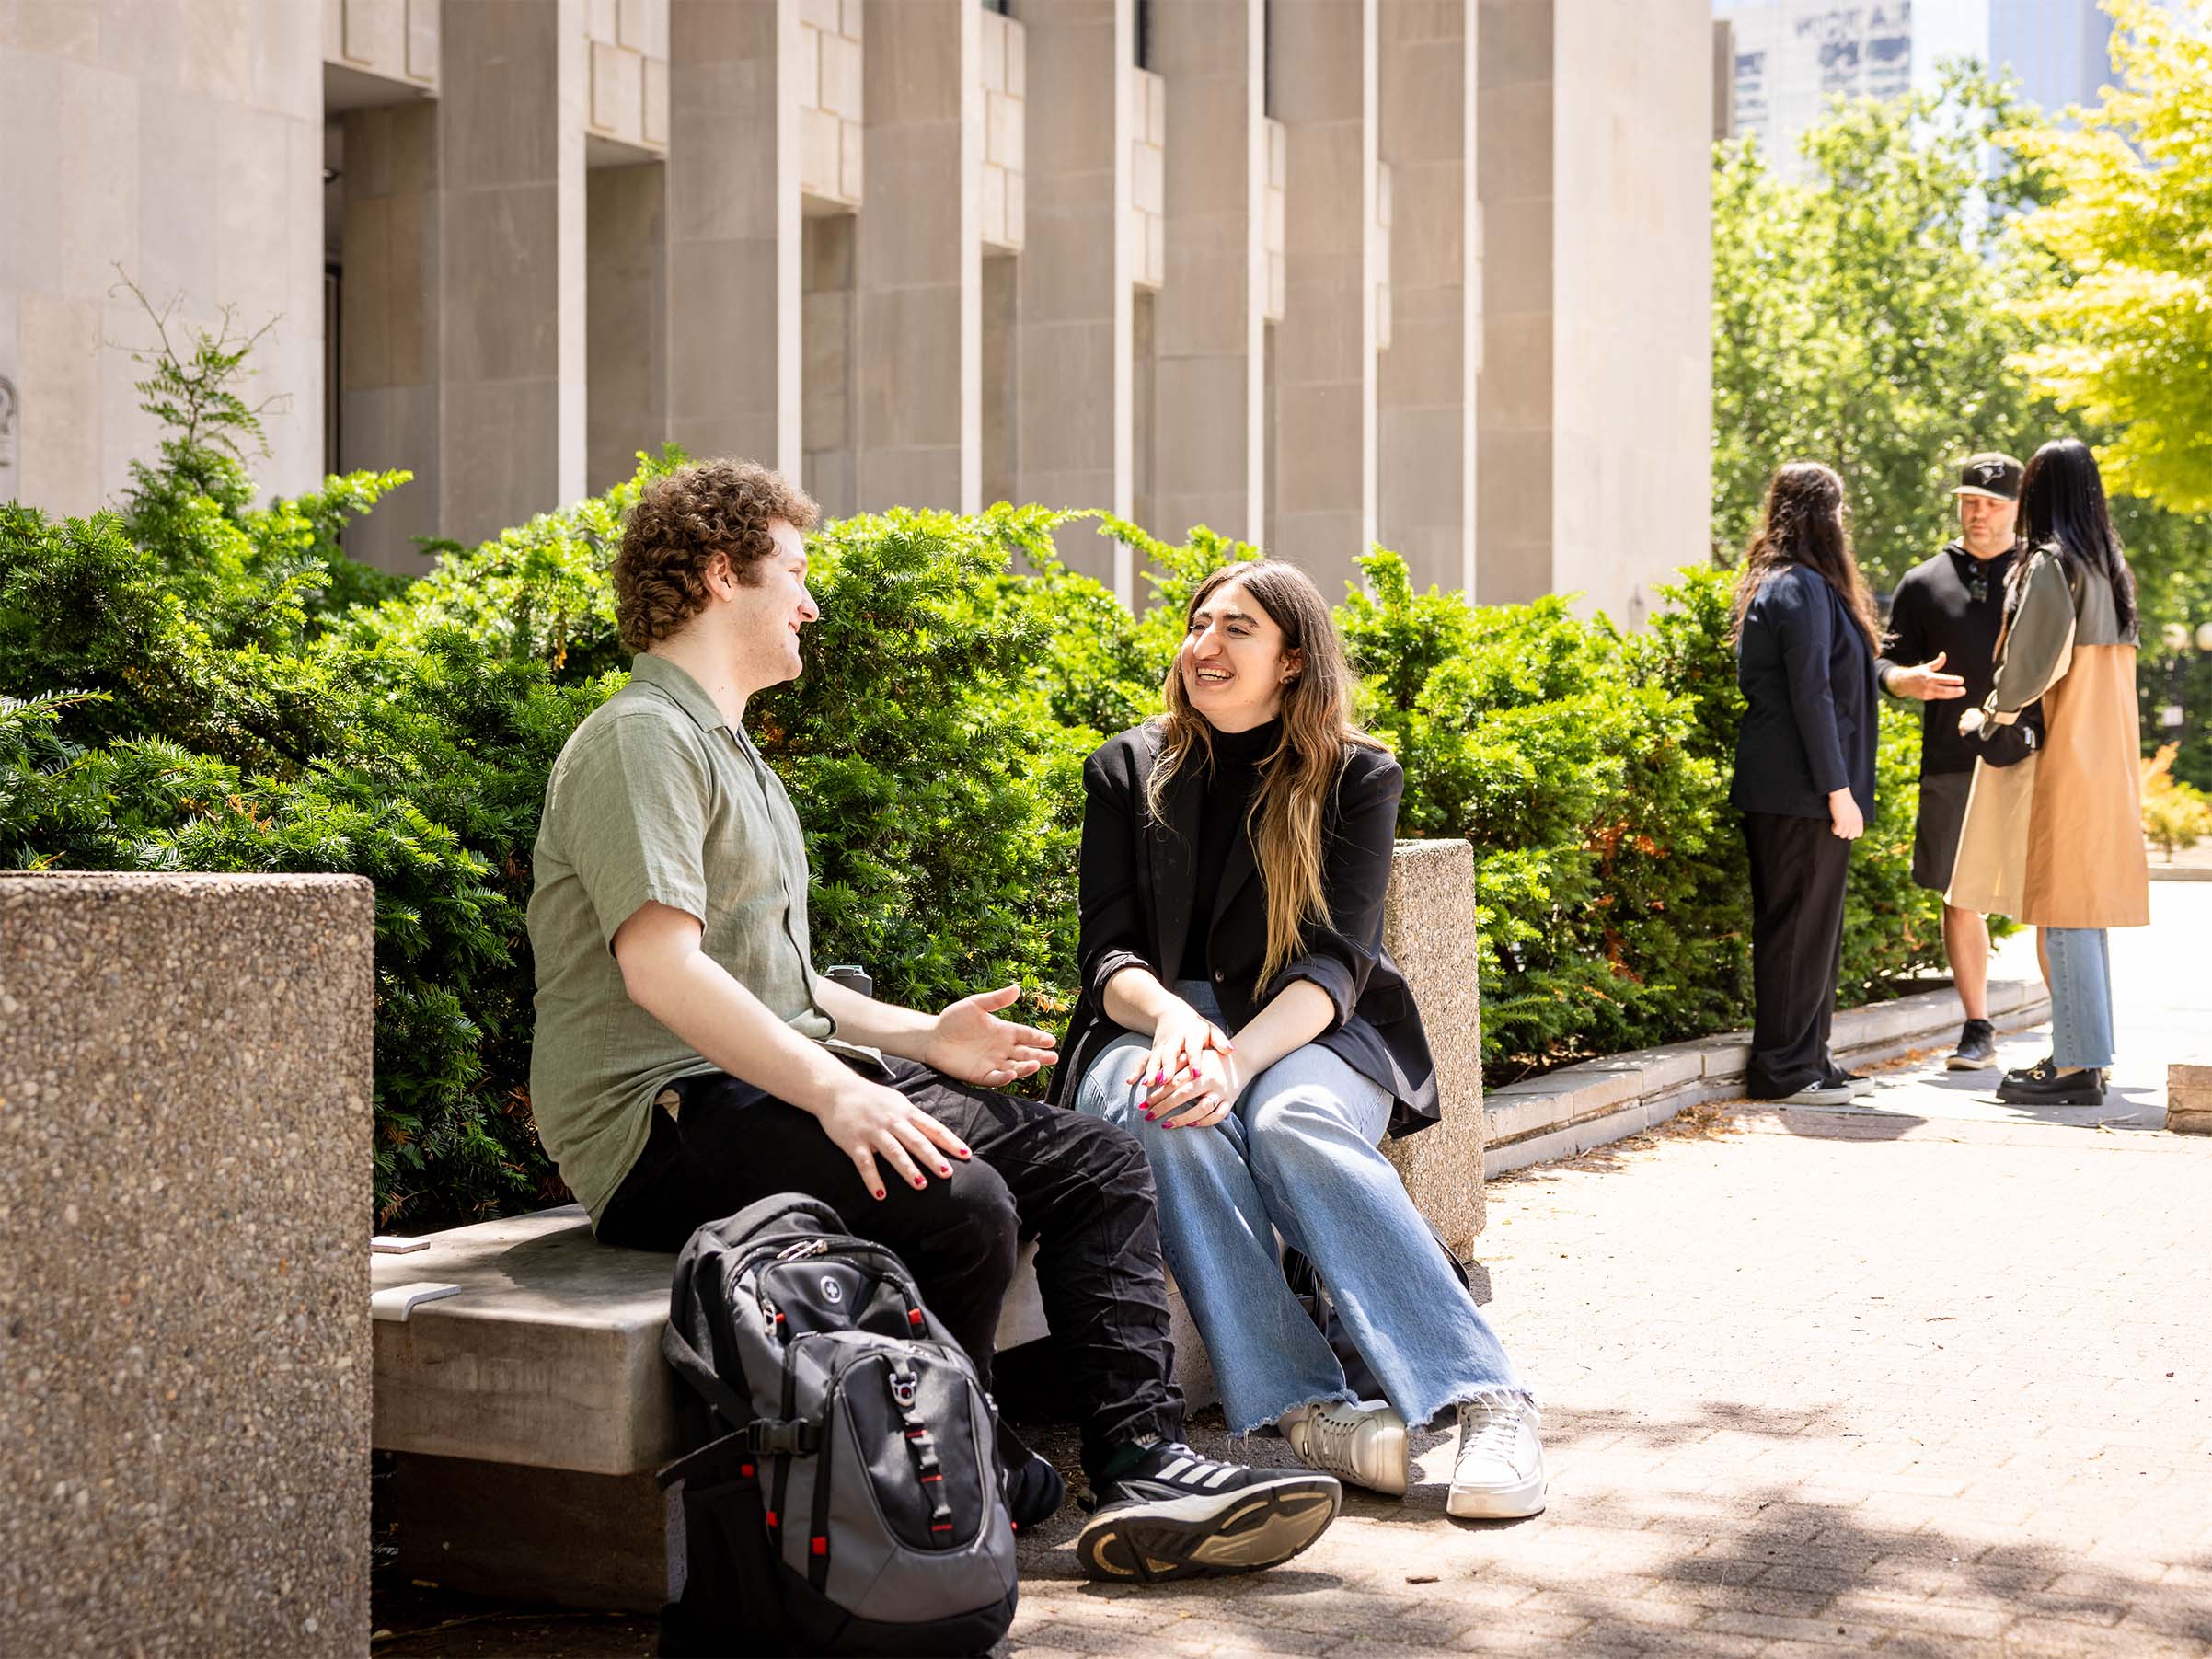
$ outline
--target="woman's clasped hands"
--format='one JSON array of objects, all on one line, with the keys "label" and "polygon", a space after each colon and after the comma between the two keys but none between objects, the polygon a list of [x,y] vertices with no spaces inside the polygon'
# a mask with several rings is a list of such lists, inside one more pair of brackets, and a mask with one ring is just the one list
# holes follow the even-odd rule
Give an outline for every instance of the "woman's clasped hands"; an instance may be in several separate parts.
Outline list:
[{"label": "woman's clasped hands", "polygon": [[1127,1077],[1126,1083],[1145,1086],[1145,1119],[1166,1127],[1204,1127],[1218,1122],[1232,1109],[1249,1078],[1228,1034],[1187,1006],[1162,1017],[1155,1027],[1152,1046],[1140,1069]]}]

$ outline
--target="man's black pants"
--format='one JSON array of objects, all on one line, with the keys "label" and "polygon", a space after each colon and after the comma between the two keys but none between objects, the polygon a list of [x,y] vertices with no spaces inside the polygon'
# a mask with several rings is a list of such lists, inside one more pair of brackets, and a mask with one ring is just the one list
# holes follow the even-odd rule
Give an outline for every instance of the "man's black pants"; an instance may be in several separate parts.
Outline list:
[{"label": "man's black pants", "polygon": [[1753,1098],[1777,1099],[1819,1080],[1831,1062],[1828,1046],[1841,960],[1847,870],[1853,843],[1834,834],[1829,819],[1746,812],[1744,815],[1753,904],[1752,952],[1756,1016],[1745,1088]]},{"label": "man's black pants", "polygon": [[1130,1442],[1181,1439],[1184,1403],[1172,1377],[1172,1351],[1152,1175],[1138,1141],[1100,1119],[969,1086],[910,1061],[887,1058],[888,1084],[961,1135],[974,1156],[919,1190],[905,1186],[879,1154],[887,1197],[878,1202],[814,1116],[720,1072],[678,1080],[676,1112],[656,1107],[647,1146],[603,1210],[596,1235],[606,1243],[662,1250],[679,1250],[697,1227],[778,1192],[795,1192],[831,1204],[853,1234],[891,1247],[915,1275],[928,1308],[967,1351],[989,1388],[994,1338],[1021,1240],[1037,1238],[1036,1275],[1057,1355],[1082,1431],[1084,1466],[1095,1478],[1111,1452]]}]

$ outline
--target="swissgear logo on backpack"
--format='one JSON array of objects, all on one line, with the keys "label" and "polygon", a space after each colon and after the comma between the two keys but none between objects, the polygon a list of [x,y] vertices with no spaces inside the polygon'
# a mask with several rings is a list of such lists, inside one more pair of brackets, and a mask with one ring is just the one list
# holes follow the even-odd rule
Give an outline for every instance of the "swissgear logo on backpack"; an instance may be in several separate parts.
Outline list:
[{"label": "swissgear logo on backpack", "polygon": [[679,1598],[662,1608],[660,1652],[674,1654],[959,1654],[985,1653],[1008,1631],[1016,1606],[1013,1530],[1000,1486],[992,1410],[964,1352],[939,1337],[907,1268],[889,1249],[848,1235],[831,1207],[787,1193],[697,1229],[678,1258],[662,1353],[697,1397],[685,1404],[695,1451],[660,1472],[662,1486],[683,1485],[685,1568]]}]

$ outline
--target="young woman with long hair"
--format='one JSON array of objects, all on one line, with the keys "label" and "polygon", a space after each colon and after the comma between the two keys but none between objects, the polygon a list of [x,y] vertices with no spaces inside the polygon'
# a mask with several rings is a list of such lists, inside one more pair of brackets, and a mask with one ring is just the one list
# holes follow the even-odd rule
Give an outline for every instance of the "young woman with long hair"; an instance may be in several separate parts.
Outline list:
[{"label": "young woman with long hair", "polygon": [[2020,524],[2029,551],[2008,578],[2007,613],[1991,694],[1961,716],[1960,732],[1986,740],[2040,700],[2044,715],[2043,745],[2026,763],[2001,768],[1978,760],[1947,904],[1975,906],[2039,926],[2053,1000],[2053,1053],[2035,1066],[2006,1075],[1999,1098],[2020,1104],[2100,1104],[2114,1043],[2107,927],[2149,925],[2148,866],[2141,827],[2140,743],[2135,667],[2138,629],[2134,580],[2112,524],[2095,455],[2077,439],[2046,443],[2033,457],[2022,479]]},{"label": "young woman with long hair", "polygon": [[1851,549],[1841,479],[1825,465],[1792,462],[1775,473],[1734,588],[1734,628],[1739,683],[1747,703],[1736,752],[1731,800],[1742,812],[1750,865],[1755,1028],[1745,1087],[1756,1099],[1817,1103],[1848,1100],[1863,1082],[1838,1066],[1827,1047],[1842,954],[1846,877],[1851,848],[1873,812],[1877,720],[1874,670],[1878,637],[1871,600]]},{"label": "young woman with long hair", "polygon": [[[1226,567],[1193,593],[1159,716],[1111,740],[1089,759],[1080,875],[1082,994],[1059,1079],[1078,1109],[1125,1125],[1143,1140],[1156,1174],[1166,1255],[1205,1342],[1233,1433],[1277,1424],[1308,1465],[1384,1492],[1404,1493],[1410,1479],[1410,1433],[1456,1407],[1461,1434],[1447,1507],[1455,1515],[1518,1516],[1542,1509],[1545,1482],[1533,1405],[1491,1328],[1377,1143],[1434,1123],[1440,1112],[1434,1064],[1417,1008],[1380,938],[1403,777],[1394,756],[1350,722],[1351,675],[1323,599],[1296,567],[1263,560]],[[1386,1400],[1358,1399],[1331,1345],[1285,1283],[1274,1244],[1276,1231],[1311,1261]]]}]

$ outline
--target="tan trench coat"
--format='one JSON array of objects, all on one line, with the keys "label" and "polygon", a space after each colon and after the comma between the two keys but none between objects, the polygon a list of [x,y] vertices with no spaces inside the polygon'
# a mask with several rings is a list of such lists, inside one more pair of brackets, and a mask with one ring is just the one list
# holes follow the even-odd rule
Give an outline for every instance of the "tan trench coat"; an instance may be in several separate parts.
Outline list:
[{"label": "tan trench coat", "polygon": [[2024,924],[2071,929],[2148,926],[2148,865],[2142,829],[2135,636],[2120,626],[2110,582],[2064,559],[2054,546],[2033,550],[2019,577],[2019,596],[1999,644],[1995,685],[1983,710],[1990,724],[2007,724],[2041,697],[2045,724],[2044,746],[2027,760],[2003,768],[1977,762],[1946,904],[1966,911],[2008,916]]}]

